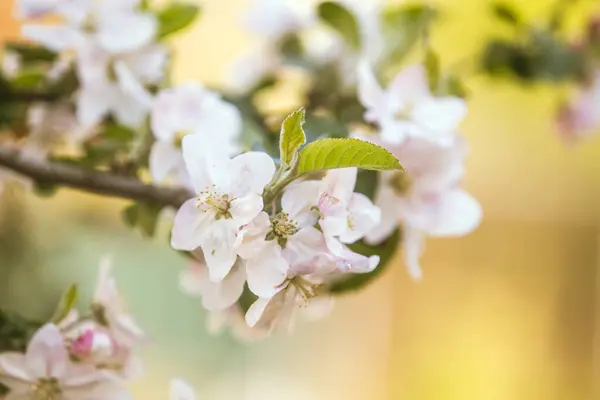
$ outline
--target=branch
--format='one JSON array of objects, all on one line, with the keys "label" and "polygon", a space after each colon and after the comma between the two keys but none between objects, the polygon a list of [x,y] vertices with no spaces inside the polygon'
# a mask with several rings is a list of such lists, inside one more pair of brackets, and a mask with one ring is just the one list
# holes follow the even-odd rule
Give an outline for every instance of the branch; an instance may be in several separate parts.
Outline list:
[{"label": "branch", "polygon": [[0,147],[0,166],[7,168],[28,177],[41,184],[60,185],[97,194],[134,200],[179,208],[185,201],[194,196],[191,192],[182,188],[176,188],[162,187],[146,184],[134,178],[119,176],[106,172],[88,170],[74,166],[42,160],[35,160],[21,156],[19,152],[12,149]]}]

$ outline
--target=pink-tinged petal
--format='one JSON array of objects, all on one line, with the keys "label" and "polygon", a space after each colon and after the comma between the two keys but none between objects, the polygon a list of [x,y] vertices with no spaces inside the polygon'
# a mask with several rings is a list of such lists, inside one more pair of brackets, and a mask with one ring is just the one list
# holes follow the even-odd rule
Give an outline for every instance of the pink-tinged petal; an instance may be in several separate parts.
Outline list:
[{"label": "pink-tinged petal", "polygon": [[287,212],[293,219],[302,214],[307,213],[315,206],[319,206],[320,195],[323,188],[323,183],[320,181],[304,181],[289,185],[284,192],[281,201],[283,211]]},{"label": "pink-tinged petal", "polygon": [[53,324],[46,324],[36,332],[29,343],[25,357],[25,362],[30,373],[34,378],[48,377],[62,378],[65,374],[69,360],[68,359],[68,352],[65,346],[64,340],[58,328]]},{"label": "pink-tinged petal", "polygon": [[321,232],[313,226],[306,226],[293,235],[288,237],[286,247],[284,250],[284,256],[290,265],[299,264],[308,262],[320,253],[326,250],[325,238],[322,232]]},{"label": "pink-tinged petal", "polygon": [[194,261],[184,270],[179,273],[179,286],[183,292],[190,296],[197,297],[201,297],[204,291],[206,282],[209,282],[208,271],[204,262],[200,262]]},{"label": "pink-tinged petal", "polygon": [[346,273],[366,273],[371,272],[378,266],[380,259],[378,256],[372,256],[368,257],[352,251],[351,249],[344,245],[336,239],[331,237],[326,237],[327,246],[335,264],[335,268],[337,272]]},{"label": "pink-tinged petal", "polygon": [[[294,294],[291,288],[288,290],[287,288],[270,297],[264,298],[258,298],[250,307],[245,315],[245,319],[248,326],[254,328],[259,328],[264,331],[269,332],[281,323],[283,318],[288,320],[289,315],[293,313],[294,301]],[[283,315],[284,313],[288,315]]]},{"label": "pink-tinged petal", "polygon": [[126,64],[122,61],[118,61],[113,64],[113,68],[116,75],[118,84],[121,90],[132,99],[140,106],[146,110],[150,110],[153,100],[152,96],[135,76]]},{"label": "pink-tinged petal", "polygon": [[453,97],[435,98],[433,97],[420,103],[415,107],[413,115],[414,121],[427,128],[435,133],[446,134],[451,134],[457,129],[467,113],[467,106],[464,100]]},{"label": "pink-tinged petal", "polygon": [[194,390],[191,385],[184,381],[180,379],[173,379],[171,382],[169,397],[169,400],[195,400],[196,396]]},{"label": "pink-tinged petal", "polygon": [[416,281],[422,280],[422,272],[419,261],[424,249],[424,242],[423,233],[419,231],[419,230],[409,226],[405,226],[403,230],[403,256],[406,268],[410,276]]},{"label": "pink-tinged petal", "polygon": [[[176,87],[167,89],[160,91],[156,97],[152,112],[152,129],[157,138],[165,140],[173,140],[176,133],[182,133],[195,132],[198,126],[203,124],[204,106],[207,98],[212,96],[211,92],[207,91],[202,85],[194,82],[180,85]],[[211,131],[211,140],[214,136]]]},{"label": "pink-tinged petal", "polygon": [[228,167],[230,174],[234,177],[231,181],[231,186],[228,191],[237,195],[242,196],[248,193],[262,194],[264,188],[272,179],[275,172],[275,165],[271,157],[265,153],[259,152],[248,152],[237,156],[231,160]]},{"label": "pink-tinged petal", "polygon": [[105,86],[110,84],[108,77],[108,70],[111,59],[111,55],[91,41],[87,41],[76,53],[76,62],[77,74],[80,84],[84,87],[92,86],[93,87],[103,88]]},{"label": "pink-tinged petal", "polygon": [[354,191],[357,175],[357,168],[342,168],[328,171],[327,174],[323,180],[327,193],[332,196],[347,204],[350,200]]},{"label": "pink-tinged petal", "polygon": [[87,390],[90,390],[91,386],[106,379],[104,374],[90,364],[78,363],[69,363],[65,376],[61,381],[61,385],[67,390],[80,387],[86,387]]},{"label": "pink-tinged petal", "polygon": [[[187,170],[191,178],[191,182],[197,193],[208,190],[221,189],[217,182],[224,183],[228,186],[227,180],[231,178],[227,168],[229,160],[227,156],[208,138],[194,134],[184,136],[182,143],[182,148],[183,156]],[[217,188],[213,187],[216,184]]]},{"label": "pink-tinged petal", "polygon": [[196,205],[197,200],[193,198],[186,201],[178,211],[175,217],[172,232],[171,241],[171,245],[174,249],[191,251],[200,246],[202,240],[209,232],[210,220],[213,216],[208,213],[204,213],[199,210]]},{"label": "pink-tinged petal", "polygon": [[361,103],[367,108],[367,112],[364,118],[371,122],[379,121],[385,113],[386,102],[386,95],[380,84],[378,83],[372,68],[366,60],[364,60],[359,63],[358,70],[358,96]]},{"label": "pink-tinged petal", "polygon": [[235,246],[239,256],[245,259],[250,259],[256,257],[266,243],[265,237],[271,226],[269,215],[265,212],[260,212],[256,218],[251,221],[248,225],[242,227],[238,233]]},{"label": "pink-tinged petal", "polygon": [[166,66],[169,59],[169,52],[166,46],[159,44],[154,44],[132,53],[128,53],[121,56],[120,58],[138,79],[147,84],[158,84],[164,78],[166,70]]},{"label": "pink-tinged petal", "polygon": [[375,204],[381,209],[381,216],[380,223],[367,234],[365,238],[366,242],[373,245],[377,245],[381,243],[391,235],[399,225],[400,210],[399,203],[400,201],[393,189],[383,182],[380,182],[378,191],[375,198]]},{"label": "pink-tinged petal", "polygon": [[246,270],[248,286],[251,291],[258,296],[268,298],[273,296],[281,290],[281,286],[285,281],[289,267],[289,265],[282,256],[280,249],[275,241],[269,241],[256,256],[250,259],[246,260]]},{"label": "pink-tinged petal", "polygon": [[85,38],[82,33],[82,32],[68,25],[49,25],[27,24],[22,27],[21,33],[24,37],[37,43],[53,51],[57,52],[75,48],[81,46],[85,42]]},{"label": "pink-tinged petal", "polygon": [[237,227],[233,225],[232,220],[222,219],[213,223],[208,234],[201,239],[201,246],[209,273],[210,280],[214,282],[221,282],[227,275],[233,266],[237,258],[237,253],[235,248]]},{"label": "pink-tinged petal", "polygon": [[380,145],[382,145],[390,150],[397,146],[402,145],[409,137],[414,136],[424,129],[417,126],[413,121],[397,119],[387,119],[381,123],[381,141]]},{"label": "pink-tinged petal", "polygon": [[134,319],[129,315],[122,312],[117,312],[111,319],[112,328],[118,340],[123,344],[130,346],[147,340],[144,332]]},{"label": "pink-tinged petal", "polygon": [[158,28],[158,23],[156,17],[149,13],[135,12],[115,12],[111,13],[105,13],[100,16],[96,36],[97,40],[104,49],[112,53],[126,53],[143,47],[150,44],[154,38]]},{"label": "pink-tinged petal", "polygon": [[246,314],[245,318],[247,323],[250,327],[254,327],[260,319],[272,298],[259,298],[251,305]]},{"label": "pink-tinged petal", "polygon": [[118,122],[133,129],[139,129],[144,123],[148,114],[148,104],[139,101],[121,90],[117,90],[115,93],[115,97],[112,101],[111,108],[112,113]]},{"label": "pink-tinged petal", "polygon": [[229,211],[233,219],[241,226],[249,223],[263,210],[263,198],[259,194],[249,193],[243,197],[237,198],[231,201]]},{"label": "pink-tinged petal", "polygon": [[79,25],[83,24],[85,20],[88,15],[93,4],[93,0],[66,0],[60,1],[60,0],[56,10],[58,14],[63,16],[70,22],[75,25]]},{"label": "pink-tinged petal", "polygon": [[152,146],[149,158],[149,167],[152,177],[155,182],[161,182],[171,175],[184,168],[184,164],[181,149],[177,148],[168,142],[160,141],[156,141]]},{"label": "pink-tinged petal", "polygon": [[203,304],[204,308],[213,311],[226,309],[235,304],[242,294],[246,278],[245,270],[239,261],[221,282],[217,283],[211,282],[208,275],[208,270],[205,265],[196,263],[191,266],[180,274],[180,285],[184,292],[194,296],[201,296],[203,300]]},{"label": "pink-tinged petal", "polygon": [[202,100],[202,106],[199,114],[196,115],[196,121],[195,125],[190,127],[195,134],[203,135],[217,141],[218,145],[224,147],[224,150],[229,156],[240,152],[240,146],[238,142],[242,129],[242,119],[240,111],[234,105],[224,101],[217,93],[209,91],[205,91]]},{"label": "pink-tinged petal", "polygon": [[482,218],[482,210],[480,205],[475,198],[463,190],[459,189],[455,189],[444,196],[439,214],[439,218],[435,221],[434,225],[427,230],[428,234],[436,236],[461,236],[470,233],[478,227]]},{"label": "pink-tinged petal", "polygon": [[311,299],[308,303],[306,307],[301,308],[302,315],[309,320],[313,321],[321,319],[329,315],[332,311],[334,307],[335,302],[332,296],[318,296]]},{"label": "pink-tinged petal", "polygon": [[389,86],[388,91],[389,100],[395,102],[399,105],[416,102],[426,98],[431,97],[429,86],[425,70],[423,65],[418,64],[406,67],[396,76]]},{"label": "pink-tinged petal", "polygon": [[[27,367],[25,355],[21,353],[11,352],[7,352],[0,354],[0,379],[5,376],[11,379],[11,382],[4,383],[11,387],[10,383],[14,383],[17,384],[30,382],[36,378],[30,374]],[[16,379],[16,383],[12,381]]]},{"label": "pink-tinged petal", "polygon": [[85,389],[80,392],[82,393],[77,396],[73,396],[72,400],[78,400],[82,397],[78,397],[90,395],[92,399],[129,400],[133,400],[132,396],[123,385],[122,383],[118,382],[110,381],[106,381],[101,384],[96,386],[92,389]]},{"label": "pink-tinged petal", "polygon": [[378,206],[374,205],[368,197],[359,193],[354,193],[348,205],[347,228],[343,233],[339,235],[339,239],[344,243],[353,243],[370,233],[374,228],[380,224],[381,220],[381,210]]}]

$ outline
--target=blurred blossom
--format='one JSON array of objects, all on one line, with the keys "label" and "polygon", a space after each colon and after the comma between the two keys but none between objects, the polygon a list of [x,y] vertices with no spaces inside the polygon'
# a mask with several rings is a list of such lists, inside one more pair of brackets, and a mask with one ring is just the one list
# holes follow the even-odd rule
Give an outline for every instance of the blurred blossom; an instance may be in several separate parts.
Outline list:
[{"label": "blurred blossom", "polygon": [[377,124],[381,131],[381,138],[383,142],[392,145],[398,145],[408,138],[413,137],[425,137],[434,140],[452,140],[452,135],[464,118],[467,111],[466,103],[462,99],[455,97],[435,97],[430,91],[424,67],[420,65],[416,65],[406,68],[396,76],[387,89],[383,89],[378,82],[369,64],[364,60],[359,67],[359,78],[358,93],[361,103],[366,107],[365,120]]},{"label": "blurred blossom", "polygon": [[583,88],[577,93],[575,97],[560,106],[556,118],[556,123],[559,135],[566,143],[575,143],[593,137],[597,132],[600,127],[600,72],[596,72],[593,81],[587,87]]},{"label": "blurred blossom", "polygon": [[233,105],[221,99],[219,94],[206,89],[198,84],[185,84],[178,87],[162,91],[157,96],[152,107],[151,122],[152,130],[156,140],[152,147],[150,155],[150,171],[154,180],[158,182],[170,177],[180,184],[190,185],[189,176],[186,170],[181,148],[181,143],[184,136],[188,134],[200,135],[206,138],[210,137],[212,144],[230,156],[240,152],[238,141],[242,130],[242,119],[239,110]]},{"label": "blurred blossom", "polygon": [[188,383],[181,379],[177,378],[172,380],[171,383],[169,395],[169,400],[196,400],[196,396],[193,388]]},{"label": "blurred blossom", "polygon": [[39,329],[32,338],[25,354],[13,352],[0,354],[0,381],[10,389],[8,398],[18,400],[35,399],[52,399],[60,397],[88,400],[103,399],[130,399],[130,395],[116,381],[92,366],[71,361],[62,336],[58,328],[52,324],[48,324]]},{"label": "blurred blossom", "polygon": [[21,58],[19,54],[8,50],[3,52],[2,57],[1,71],[3,75],[7,78],[11,78],[15,77],[22,67]]},{"label": "blurred blossom", "polygon": [[316,22],[316,13],[314,1],[308,0],[299,1],[295,0],[254,0],[246,15],[246,25],[248,29],[255,32],[271,41],[275,41],[287,34],[298,32],[310,26]]},{"label": "blurred blossom", "polygon": [[420,279],[422,275],[419,259],[424,248],[424,236],[461,236],[471,232],[480,224],[482,213],[480,206],[476,200],[459,186],[464,170],[465,145],[460,136],[455,136],[451,142],[441,143],[424,138],[412,138],[405,140],[403,144],[389,148],[403,164],[406,172],[385,172],[380,175],[380,182],[374,201],[382,210],[381,224],[367,235],[367,241],[373,244],[378,244],[386,238],[400,225],[403,230],[404,259],[409,272],[413,278]]},{"label": "blurred blossom", "polygon": [[227,76],[226,89],[236,94],[244,94],[249,92],[270,76],[276,73],[277,69],[282,66],[282,60],[275,48],[268,43],[261,43],[250,47],[239,55],[227,68]]},{"label": "blurred blossom", "polygon": [[87,136],[86,133],[78,128],[74,110],[69,104],[61,103],[35,103],[29,106],[27,114],[27,121],[29,129],[29,133],[26,144],[22,148],[23,153],[28,157],[35,158],[44,158],[53,150],[58,146],[65,144],[75,144],[79,143]]}]

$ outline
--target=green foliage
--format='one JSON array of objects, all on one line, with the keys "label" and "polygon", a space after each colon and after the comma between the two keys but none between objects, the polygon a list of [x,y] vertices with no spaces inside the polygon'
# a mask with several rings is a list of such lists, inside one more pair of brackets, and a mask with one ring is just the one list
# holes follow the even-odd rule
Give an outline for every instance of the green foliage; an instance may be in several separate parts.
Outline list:
[{"label": "green foliage", "polygon": [[371,143],[357,139],[339,139],[329,138],[316,141],[309,144],[303,148],[299,155],[298,172],[300,174],[339,168],[352,167],[356,167],[369,170],[404,170],[399,162],[390,152],[383,148]]},{"label": "green foliage", "polygon": [[59,188],[57,185],[39,182],[35,182],[33,189],[34,192],[37,196],[47,198],[54,196],[57,192]]},{"label": "green foliage", "polygon": [[522,18],[514,7],[508,4],[499,2],[492,5],[493,9],[492,10],[494,15],[500,20],[514,26],[521,24]]},{"label": "green foliage", "polygon": [[121,143],[129,143],[133,140],[136,135],[135,130],[123,125],[116,124],[112,124],[106,126],[104,133],[105,138],[109,140]]},{"label": "green foliage", "polygon": [[197,19],[200,14],[200,8],[194,4],[180,2],[176,2],[170,4],[158,13],[157,16],[159,23],[159,27],[157,35],[158,39],[163,39],[188,27]]},{"label": "green foliage", "polygon": [[73,284],[64,292],[54,313],[50,320],[51,323],[57,324],[64,320],[71,310],[72,310],[76,303],[78,298],[78,290],[77,285]]},{"label": "green foliage", "polygon": [[358,170],[356,184],[354,191],[363,194],[369,198],[369,199],[373,200],[375,196],[378,184],[378,172],[371,170]]},{"label": "green foliage", "polygon": [[378,246],[372,246],[368,245],[362,241],[360,241],[349,246],[355,252],[368,256],[376,255],[380,257],[380,263],[373,271],[365,274],[354,274],[340,279],[331,283],[329,287],[329,291],[334,294],[338,294],[356,291],[366,286],[383,273],[391,263],[401,240],[400,230],[396,230],[388,239]]},{"label": "green foliage", "polygon": [[305,121],[305,110],[302,108],[290,114],[283,122],[280,133],[279,145],[280,151],[280,159],[282,166],[289,167],[293,162],[299,149],[306,143],[306,136],[303,130],[303,125]]},{"label": "green foliage", "polygon": [[146,237],[153,237],[156,231],[159,216],[164,206],[161,205],[145,203],[135,203],[123,209],[122,216],[126,225],[132,228],[137,229]]},{"label": "green foliage", "polygon": [[13,42],[5,43],[5,50],[16,53],[20,57],[22,64],[28,64],[32,62],[53,62],[58,58],[58,54],[51,51],[41,46],[30,44],[21,43]]},{"label": "green foliage", "polygon": [[325,1],[318,6],[318,15],[322,22],[323,22],[338,32],[353,49],[359,49],[361,46],[361,42],[360,29],[357,21],[353,13],[339,3],[332,1]]},{"label": "green foliage", "polygon": [[40,68],[33,67],[24,69],[18,73],[15,77],[11,79],[11,86],[17,89],[31,89],[37,87],[45,81],[46,72]]},{"label": "green foliage", "polygon": [[410,5],[400,5],[391,7],[385,10],[383,14],[382,28],[386,45],[386,53],[384,56],[384,63],[389,66],[394,66],[399,64],[412,49],[418,41],[429,28],[436,16],[436,11],[429,6],[422,4],[414,4]]},{"label": "green foliage", "polygon": [[10,351],[24,352],[30,339],[33,335],[44,323],[29,320],[15,313],[0,309],[0,353]]},{"label": "green foliage", "polygon": [[429,47],[428,47],[425,54],[424,63],[425,68],[430,88],[433,93],[437,93],[440,85],[440,80],[441,74],[440,63],[438,55]]}]

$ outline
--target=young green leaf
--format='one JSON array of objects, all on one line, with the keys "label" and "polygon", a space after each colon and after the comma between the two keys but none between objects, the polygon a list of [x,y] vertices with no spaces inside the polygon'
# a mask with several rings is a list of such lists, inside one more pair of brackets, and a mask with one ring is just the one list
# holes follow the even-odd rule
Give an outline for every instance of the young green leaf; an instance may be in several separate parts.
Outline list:
[{"label": "young green leaf", "polygon": [[425,55],[424,64],[426,71],[430,89],[433,93],[437,94],[438,92],[440,81],[441,72],[440,71],[440,63],[438,55],[430,48],[428,48]]},{"label": "young green leaf", "polygon": [[492,5],[493,9],[493,14],[500,20],[512,25],[519,25],[522,21],[520,16],[518,12],[511,5],[504,3],[496,3]]},{"label": "young green leaf", "polygon": [[180,31],[186,28],[192,24],[200,14],[200,9],[197,5],[188,3],[176,2],[177,3],[172,3],[167,7],[158,13],[157,16],[159,22],[159,26],[157,34],[157,38],[162,39],[172,34]]},{"label": "young green leaf", "polygon": [[57,324],[63,320],[68,314],[75,305],[77,301],[78,297],[78,290],[77,285],[73,284],[64,292],[54,313],[50,321],[53,323]]},{"label": "young green leaf", "polygon": [[303,130],[303,125],[305,121],[305,110],[302,108],[290,114],[283,122],[281,129],[279,142],[280,152],[280,157],[282,165],[287,166],[291,165],[296,154],[300,147],[306,143],[306,136]]},{"label": "young green leaf", "polygon": [[360,29],[357,21],[354,15],[347,9],[339,3],[331,1],[325,1],[318,6],[318,14],[320,19],[326,24],[340,33],[344,39],[352,48],[356,49],[360,48],[361,44]]},{"label": "young green leaf", "polygon": [[301,174],[316,171],[320,171],[339,168],[356,167],[368,170],[403,170],[399,161],[388,151],[382,147],[376,145],[369,142],[357,139],[334,139],[330,138],[316,141],[309,144],[299,153],[298,173]]}]

